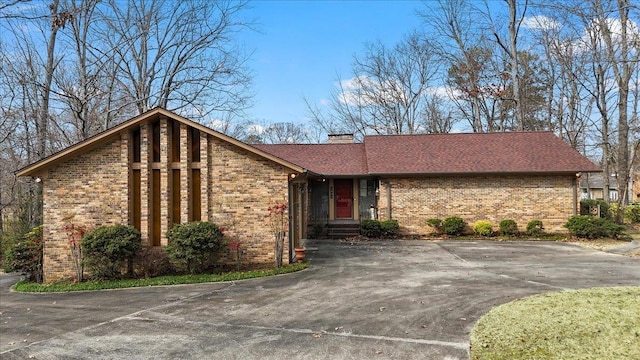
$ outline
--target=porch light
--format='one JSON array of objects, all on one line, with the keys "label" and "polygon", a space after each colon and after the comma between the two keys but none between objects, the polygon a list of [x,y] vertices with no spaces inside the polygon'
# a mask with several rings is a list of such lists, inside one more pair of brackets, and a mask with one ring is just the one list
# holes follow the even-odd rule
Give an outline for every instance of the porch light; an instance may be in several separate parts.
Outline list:
[{"label": "porch light", "polygon": [[296,174],[292,173],[291,175],[290,173],[290,178],[293,179],[296,177]]},{"label": "porch light", "polygon": [[41,177],[36,177],[34,181],[37,183],[40,183],[42,181]]}]

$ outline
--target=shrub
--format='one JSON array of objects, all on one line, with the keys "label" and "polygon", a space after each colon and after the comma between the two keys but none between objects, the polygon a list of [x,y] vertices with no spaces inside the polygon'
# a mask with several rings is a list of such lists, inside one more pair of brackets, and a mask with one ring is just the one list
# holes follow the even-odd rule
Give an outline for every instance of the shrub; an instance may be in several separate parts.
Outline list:
[{"label": "shrub", "polygon": [[610,210],[610,206],[608,202],[604,200],[584,199],[580,201],[580,215],[591,215],[590,208],[596,206],[600,205],[600,217],[609,219],[611,220],[612,218]]},{"label": "shrub", "polygon": [[389,219],[380,222],[381,235],[385,238],[390,238],[392,239],[397,237],[399,232],[399,225],[397,220],[393,219]]},{"label": "shrub", "polygon": [[487,237],[492,235],[493,234],[493,230],[491,222],[486,220],[479,220],[475,222],[473,226],[473,230],[476,234]]},{"label": "shrub", "polygon": [[81,241],[82,252],[83,256],[83,263],[93,278],[102,279],[117,279],[122,277],[122,271],[126,261],[129,266],[129,270],[132,271],[133,267],[132,261],[137,255],[141,248],[141,235],[139,231],[132,226],[120,225],[113,225],[111,226],[102,226],[98,227],[84,235]]},{"label": "shrub", "polygon": [[366,219],[361,222],[360,231],[361,235],[371,238],[378,238],[382,235],[382,231],[381,224],[378,220]]},{"label": "shrub", "polygon": [[624,213],[624,219],[630,223],[634,224],[635,223],[640,223],[640,203],[632,203],[625,208]]},{"label": "shrub", "polygon": [[542,221],[538,220],[532,220],[527,223],[527,235],[532,236],[539,236],[544,234],[544,226],[542,226]]},{"label": "shrub", "polygon": [[511,219],[504,219],[506,220],[502,220],[499,224],[500,233],[505,236],[514,236],[518,234],[518,229],[517,225],[515,221]]},{"label": "shrub", "polygon": [[443,225],[443,232],[448,235],[458,236],[462,233],[466,225],[466,223],[462,218],[458,217],[449,217],[444,220]]},{"label": "shrub", "polygon": [[166,248],[167,253],[170,260],[177,268],[192,274],[197,273],[202,273],[210,270],[216,263],[222,250],[226,245],[223,238],[223,234],[219,227],[215,224],[210,222],[190,222],[192,223],[178,224],[167,232],[168,244]]},{"label": "shrub", "polygon": [[23,272],[27,274],[28,280],[41,283],[43,279],[42,260],[43,262],[43,227],[39,226],[33,228],[19,239],[7,250],[5,259],[4,268],[6,272]]},{"label": "shrub", "polygon": [[587,215],[577,215],[571,217],[568,222],[564,225],[572,235],[579,237],[591,239],[606,237],[615,238],[619,236],[624,230],[624,226],[618,225],[614,223],[610,220]]},{"label": "shrub", "polygon": [[435,235],[440,235],[444,233],[443,225],[443,221],[441,219],[435,218],[431,218],[427,220],[427,225],[431,227],[433,229],[432,234]]}]

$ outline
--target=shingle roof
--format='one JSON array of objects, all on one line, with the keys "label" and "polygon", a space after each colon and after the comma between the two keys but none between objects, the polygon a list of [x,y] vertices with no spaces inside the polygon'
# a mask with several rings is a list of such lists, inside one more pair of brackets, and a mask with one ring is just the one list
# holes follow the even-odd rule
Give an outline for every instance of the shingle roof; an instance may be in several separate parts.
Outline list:
[{"label": "shingle roof", "polygon": [[379,136],[366,137],[365,142],[369,174],[454,174],[477,173],[539,173],[600,171],[598,167],[551,132],[503,132],[497,133],[450,134]]},{"label": "shingle roof", "polygon": [[263,151],[290,162],[316,173],[331,176],[362,175],[367,173],[367,162],[364,149],[364,144],[360,143],[351,143],[347,144],[287,144],[265,145],[252,145]]},{"label": "shingle roof", "polygon": [[326,175],[374,175],[395,174],[410,175],[520,173],[553,173],[596,172],[600,171],[599,167],[580,154],[551,132],[508,132],[502,133],[446,134],[397,135],[366,136],[363,144],[276,145],[256,145],[257,148],[316,173]]}]

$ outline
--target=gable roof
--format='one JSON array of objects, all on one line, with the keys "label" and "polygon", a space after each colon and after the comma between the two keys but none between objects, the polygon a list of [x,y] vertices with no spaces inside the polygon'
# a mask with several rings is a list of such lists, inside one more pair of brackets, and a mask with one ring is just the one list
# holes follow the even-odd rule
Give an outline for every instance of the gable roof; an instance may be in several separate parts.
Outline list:
[{"label": "gable roof", "polygon": [[20,169],[14,173],[18,176],[36,176],[42,171],[52,166],[89,150],[115,138],[121,134],[121,132],[130,130],[145,123],[151,122],[162,117],[166,117],[195,128],[202,132],[243,149],[249,152],[272,161],[296,172],[302,173],[308,171],[302,167],[287,160],[278,157],[216,131],[208,127],[185,118],[167,110],[160,108],[156,108],[128,120],[120,124],[69,147],[62,150]]},{"label": "gable roof", "polygon": [[579,153],[551,132],[507,132],[501,133],[444,134],[390,135],[365,136],[363,144],[279,145],[255,145],[260,149],[304,167],[315,173],[331,176],[362,175],[430,175],[459,174],[532,174],[555,173],[597,172],[601,169]]},{"label": "gable roof", "polygon": [[342,176],[367,174],[367,160],[364,149],[364,144],[360,143],[342,143],[338,144],[297,144],[253,145],[257,148],[308,169],[312,169],[314,173],[330,176]]},{"label": "gable roof", "polygon": [[601,171],[598,167],[551,132],[502,132],[493,133],[441,134],[419,135],[371,136],[365,137],[365,142],[369,173],[374,174],[464,174],[477,173],[481,174],[494,173],[565,173],[589,171]]},{"label": "gable roof", "polygon": [[122,132],[163,117],[172,119],[226,142],[299,173],[310,172],[317,175],[332,176],[402,175],[485,174],[556,173],[601,172],[598,167],[551,132],[516,132],[494,133],[397,135],[366,136],[363,143],[335,144],[307,144],[249,145],[161,108],[156,108],[16,171],[17,176],[35,176],[48,168],[115,138]]}]

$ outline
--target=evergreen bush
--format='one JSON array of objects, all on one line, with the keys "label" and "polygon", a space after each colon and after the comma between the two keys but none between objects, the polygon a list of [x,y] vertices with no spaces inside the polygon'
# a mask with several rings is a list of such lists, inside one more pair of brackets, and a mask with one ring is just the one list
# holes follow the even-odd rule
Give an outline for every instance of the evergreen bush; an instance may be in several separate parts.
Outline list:
[{"label": "evergreen bush", "polygon": [[540,236],[544,234],[544,229],[542,221],[538,220],[532,220],[527,224],[526,233],[529,236]]},{"label": "evergreen bush", "polygon": [[360,231],[361,235],[371,238],[379,238],[382,234],[382,230],[380,222],[377,220],[370,219],[366,219],[361,222]]},{"label": "evergreen bush", "polygon": [[514,236],[518,234],[518,229],[517,224],[514,220],[510,219],[504,219],[506,220],[502,220],[499,224],[499,230],[501,235],[508,236]]},{"label": "evergreen bush", "polygon": [[168,244],[165,249],[173,265],[180,270],[188,272],[192,274],[210,271],[217,261],[221,252],[226,246],[222,232],[216,224],[209,222],[190,222],[192,223],[176,224],[167,232]]},{"label": "evergreen bush", "polygon": [[474,233],[475,233],[482,236],[488,237],[492,235],[493,235],[493,231],[492,224],[490,221],[484,220],[479,220],[474,223],[473,228]]},{"label": "evergreen bush", "polygon": [[388,238],[392,239],[397,237],[399,233],[399,225],[397,220],[393,219],[390,219],[386,220],[380,221],[381,235],[384,238]]},{"label": "evergreen bush", "polygon": [[572,235],[583,238],[593,239],[598,238],[617,238],[625,230],[624,226],[616,224],[610,220],[587,215],[577,215],[571,217],[568,222],[564,225]]},{"label": "evergreen bush", "polygon": [[456,216],[447,218],[443,222],[443,232],[448,235],[458,236],[463,233],[466,223],[462,218]]},{"label": "evergreen bush", "polygon": [[4,271],[9,272],[22,272],[26,274],[29,281],[41,283],[43,279],[43,271],[42,267],[43,261],[43,226],[37,226],[32,229],[15,242],[5,253]]},{"label": "evergreen bush", "polygon": [[133,260],[141,249],[141,235],[139,231],[131,226],[118,224],[116,225],[98,227],[84,235],[81,241],[83,263],[92,278],[99,279],[118,279],[122,277],[125,261],[129,266],[128,270],[133,271]]}]

